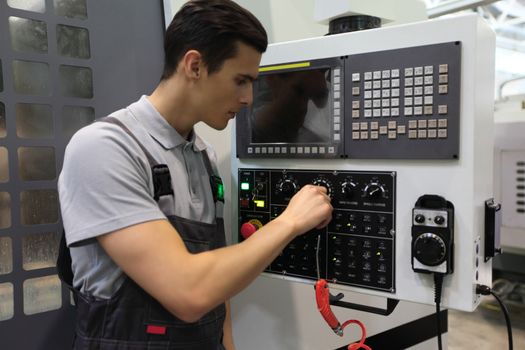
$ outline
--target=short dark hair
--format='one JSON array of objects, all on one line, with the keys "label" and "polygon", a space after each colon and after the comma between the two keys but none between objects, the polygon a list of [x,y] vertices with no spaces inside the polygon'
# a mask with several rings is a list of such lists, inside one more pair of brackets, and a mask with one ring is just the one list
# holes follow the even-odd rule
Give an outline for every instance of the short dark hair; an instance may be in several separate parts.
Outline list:
[{"label": "short dark hair", "polygon": [[265,52],[268,44],[267,34],[263,26],[254,15],[233,1],[229,0],[191,0],[184,4],[176,14],[167,29],[164,37],[165,61],[164,69],[161,80],[167,79],[175,73],[179,62],[188,50],[195,49],[201,53],[209,74],[219,70],[226,59],[234,57],[237,53],[239,41],[251,46],[261,53]]}]

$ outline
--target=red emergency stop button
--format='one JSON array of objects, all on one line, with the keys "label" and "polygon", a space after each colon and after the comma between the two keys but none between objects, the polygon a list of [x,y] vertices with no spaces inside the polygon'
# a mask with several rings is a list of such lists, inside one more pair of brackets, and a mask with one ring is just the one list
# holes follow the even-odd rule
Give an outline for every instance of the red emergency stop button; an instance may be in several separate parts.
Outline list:
[{"label": "red emergency stop button", "polygon": [[257,227],[253,224],[249,222],[242,224],[240,231],[241,231],[241,235],[245,238],[243,239],[248,239],[251,235],[257,231]]},{"label": "red emergency stop button", "polygon": [[244,239],[247,239],[260,228],[263,226],[262,222],[257,219],[252,219],[247,222],[241,225],[240,232]]}]

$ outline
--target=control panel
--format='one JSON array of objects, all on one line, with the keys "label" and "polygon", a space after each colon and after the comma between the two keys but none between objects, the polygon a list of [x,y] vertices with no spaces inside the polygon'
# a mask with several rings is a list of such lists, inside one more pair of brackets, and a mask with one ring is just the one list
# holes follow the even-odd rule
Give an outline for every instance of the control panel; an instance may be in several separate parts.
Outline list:
[{"label": "control panel", "polygon": [[319,230],[313,230],[294,239],[264,271],[270,274],[315,280],[320,276],[333,283],[395,293],[395,222],[396,172],[337,171],[269,169],[239,169],[238,201],[239,209],[239,241],[246,239],[259,228],[283,212],[294,194],[307,183],[325,187],[334,207],[332,220],[326,228]]},{"label": "control panel", "polygon": [[460,78],[461,43],[458,41],[445,43],[354,55],[349,56],[346,62],[346,100],[351,102],[351,117],[347,121],[345,134],[346,152],[349,158],[400,158],[455,159],[459,158]]}]

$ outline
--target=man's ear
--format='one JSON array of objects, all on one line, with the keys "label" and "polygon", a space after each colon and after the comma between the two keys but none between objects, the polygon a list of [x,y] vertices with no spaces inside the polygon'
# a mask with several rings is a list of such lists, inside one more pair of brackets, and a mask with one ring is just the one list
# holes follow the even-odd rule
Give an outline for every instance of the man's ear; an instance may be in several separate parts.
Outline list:
[{"label": "man's ear", "polygon": [[195,79],[199,79],[203,72],[204,66],[201,53],[196,50],[189,50],[183,57],[181,64],[183,65],[183,69],[186,77],[193,80]]}]

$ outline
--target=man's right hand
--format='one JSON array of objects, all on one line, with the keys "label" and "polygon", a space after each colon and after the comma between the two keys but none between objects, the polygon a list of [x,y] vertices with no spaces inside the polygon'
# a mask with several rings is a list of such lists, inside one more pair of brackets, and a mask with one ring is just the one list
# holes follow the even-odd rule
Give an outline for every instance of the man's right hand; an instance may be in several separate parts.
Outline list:
[{"label": "man's right hand", "polygon": [[331,220],[333,207],[330,203],[331,199],[327,194],[326,187],[311,185],[306,185],[297,193],[293,196],[284,212],[274,220],[280,221],[284,221],[293,227],[294,235],[299,235],[307,232],[315,228],[318,229],[325,227]]}]

